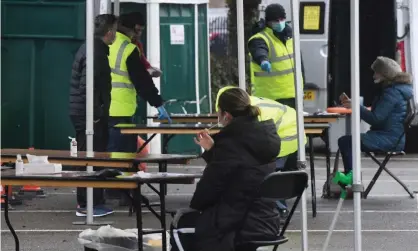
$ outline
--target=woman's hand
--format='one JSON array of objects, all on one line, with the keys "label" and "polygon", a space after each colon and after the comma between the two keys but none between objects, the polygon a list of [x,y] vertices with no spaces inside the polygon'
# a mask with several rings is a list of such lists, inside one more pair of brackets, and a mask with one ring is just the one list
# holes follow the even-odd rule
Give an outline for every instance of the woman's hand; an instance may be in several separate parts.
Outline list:
[{"label": "woman's hand", "polygon": [[343,107],[348,108],[346,109],[351,109],[351,99],[347,99],[349,100],[344,100],[346,101],[342,102]]},{"label": "woman's hand", "polygon": [[351,100],[350,99],[345,93],[344,91],[339,97],[340,102],[343,103],[347,101],[347,100]]},{"label": "woman's hand", "polygon": [[342,106],[348,109],[351,109],[351,99],[344,93],[342,93],[339,98],[341,103],[342,103]]},{"label": "woman's hand", "polygon": [[195,143],[200,146],[207,151],[208,151],[213,147],[214,143],[214,141],[209,134],[209,133],[208,129],[197,134],[197,137],[194,138]]}]

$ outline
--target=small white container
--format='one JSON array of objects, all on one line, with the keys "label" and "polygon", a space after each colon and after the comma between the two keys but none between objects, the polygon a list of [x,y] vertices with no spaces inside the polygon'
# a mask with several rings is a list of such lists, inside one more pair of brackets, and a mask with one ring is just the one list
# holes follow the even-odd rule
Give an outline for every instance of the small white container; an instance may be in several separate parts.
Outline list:
[{"label": "small white container", "polygon": [[24,163],[20,154],[18,154],[17,157],[16,161],[15,166],[16,175],[20,175],[24,174]]},{"label": "small white container", "polygon": [[71,138],[70,147],[70,152],[71,156],[76,157],[77,155],[77,142],[75,138],[69,137],[70,140]]}]

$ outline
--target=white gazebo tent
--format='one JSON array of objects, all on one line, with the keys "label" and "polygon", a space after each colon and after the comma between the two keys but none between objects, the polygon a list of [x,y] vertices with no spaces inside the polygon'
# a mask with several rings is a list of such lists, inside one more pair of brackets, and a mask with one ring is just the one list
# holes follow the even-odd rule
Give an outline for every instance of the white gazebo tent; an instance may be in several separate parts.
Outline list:
[{"label": "white gazebo tent", "polygon": [[[294,42],[296,77],[295,81],[296,85],[296,95],[297,103],[298,139],[299,142],[304,142],[304,129],[303,106],[303,90],[300,84],[302,81],[300,54],[299,24],[299,0],[292,0],[292,13]],[[239,84],[240,88],[246,90],[245,73],[245,57],[244,24],[243,12],[244,12],[243,4],[244,0],[237,0],[237,20],[238,52]],[[306,193],[305,191],[301,199],[302,215],[301,219],[302,235],[302,250],[308,250],[307,221],[307,212]],[[299,147],[298,151],[299,155],[299,161],[304,162],[306,161],[305,150],[304,144],[299,143]]]},{"label": "white gazebo tent", "polygon": [[[114,2],[113,14],[119,16],[120,12],[120,2],[126,2],[147,4],[147,30],[152,31],[148,33],[147,41],[148,47],[148,61],[155,67],[160,68],[160,44],[151,41],[160,41],[160,3],[177,4],[194,4],[195,20],[194,18],[195,27],[194,31],[195,57],[196,62],[198,62],[198,45],[199,41],[198,30],[198,4],[208,4],[208,0],[118,0],[93,0],[91,1],[86,1],[86,35],[87,81],[86,123],[87,147],[87,156],[93,156],[93,103],[94,71],[94,21],[95,13],[97,13],[95,3],[99,4],[99,10],[100,14],[111,13],[112,5],[112,1]],[[89,225],[104,224],[109,224],[109,222],[103,222],[95,223],[93,220],[93,188],[87,188],[87,215],[86,222],[77,222],[74,224],[85,224]],[[200,113],[199,76],[199,65],[195,63],[196,106],[197,112]],[[161,153],[161,139],[158,134],[150,143],[151,149],[151,153]],[[147,116],[157,114],[157,110],[149,105],[147,107]],[[160,91],[160,82],[159,78],[154,78],[154,84]],[[94,167],[88,166],[86,171],[92,172]],[[148,126],[153,124],[152,118],[147,121]],[[208,67],[210,67],[210,59],[208,56]],[[211,95],[209,95],[209,101],[211,104]]]},{"label": "white gazebo tent", "polygon": [[[199,47],[198,24],[198,7],[200,4],[204,4],[208,5],[209,0],[100,0],[100,13],[111,13],[111,4],[113,1],[113,14],[119,16],[120,12],[120,3],[130,3],[147,4],[147,31],[153,31],[148,33],[147,40],[148,47],[147,48],[147,57],[152,66],[160,68],[160,43],[155,43],[155,41],[160,41],[160,4],[194,4],[194,34],[195,62],[199,62],[199,53],[198,49]],[[199,99],[200,101],[199,84],[199,65],[195,63],[195,81],[196,109],[197,113],[200,113],[200,106]],[[150,152],[156,154],[161,153],[161,139],[160,135],[156,135],[150,143]],[[147,104],[147,115],[150,116],[157,114],[157,109]],[[154,78],[154,85],[160,90],[160,78]],[[148,119],[146,124],[151,125],[155,124],[152,119]],[[208,72],[210,72],[210,57],[208,56]],[[211,95],[209,95],[209,104],[211,104]],[[210,49],[208,43],[208,55]],[[210,85],[209,86],[209,93],[211,92]],[[210,76],[209,78],[209,84],[210,82]]]},{"label": "white gazebo tent", "polygon": [[[351,78],[352,108],[352,142],[353,146],[360,146],[360,111],[359,66],[360,62],[359,55],[359,0],[351,0]],[[303,90],[300,83],[302,84],[299,22],[299,0],[291,0],[295,59],[296,77],[295,82],[296,84],[297,114],[299,142],[304,142],[303,95]],[[362,190],[361,173],[361,163],[360,148],[353,147],[353,170],[354,214],[354,231],[355,235],[354,246],[355,251],[362,251],[361,230],[361,194]],[[246,85],[245,80],[245,58],[243,7],[243,0],[237,0],[237,27],[239,62],[239,86],[245,90]],[[306,191],[301,200],[301,214],[302,242],[301,249],[304,251],[308,250],[307,218]],[[305,149],[304,145],[299,143],[299,161],[306,162]]]}]

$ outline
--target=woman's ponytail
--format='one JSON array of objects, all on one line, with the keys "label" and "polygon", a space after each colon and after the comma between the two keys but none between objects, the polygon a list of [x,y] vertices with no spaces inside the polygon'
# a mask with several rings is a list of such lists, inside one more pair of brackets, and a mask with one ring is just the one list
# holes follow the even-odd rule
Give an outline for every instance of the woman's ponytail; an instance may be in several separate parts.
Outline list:
[{"label": "woman's ponytail", "polygon": [[256,117],[260,116],[261,113],[259,108],[257,106],[249,105],[247,109],[248,111],[248,116],[252,117]]}]

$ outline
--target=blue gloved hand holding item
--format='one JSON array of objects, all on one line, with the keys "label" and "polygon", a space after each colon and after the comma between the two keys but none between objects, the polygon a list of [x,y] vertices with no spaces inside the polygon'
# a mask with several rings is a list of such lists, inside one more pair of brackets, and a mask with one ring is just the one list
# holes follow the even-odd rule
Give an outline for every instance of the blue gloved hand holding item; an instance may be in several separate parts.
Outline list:
[{"label": "blue gloved hand holding item", "polygon": [[163,120],[164,119],[168,120],[168,123],[172,124],[172,121],[169,115],[164,107],[165,106],[161,106],[157,108],[158,112],[159,112],[158,119],[159,119]]},{"label": "blue gloved hand holding item", "polygon": [[261,62],[261,66],[260,64],[262,70],[267,72],[270,73],[271,71],[271,63],[268,61],[265,60]]}]

